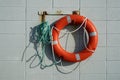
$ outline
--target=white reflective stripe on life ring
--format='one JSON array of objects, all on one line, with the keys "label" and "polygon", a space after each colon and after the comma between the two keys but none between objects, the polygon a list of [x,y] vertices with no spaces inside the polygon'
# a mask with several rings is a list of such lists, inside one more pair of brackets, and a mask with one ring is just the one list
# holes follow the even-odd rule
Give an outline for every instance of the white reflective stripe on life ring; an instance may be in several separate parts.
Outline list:
[{"label": "white reflective stripe on life ring", "polygon": [[52,45],[54,45],[58,44],[58,41],[56,40],[52,42]]},{"label": "white reflective stripe on life ring", "polygon": [[76,60],[80,60],[80,56],[77,52],[77,54],[75,54]]},{"label": "white reflective stripe on life ring", "polygon": [[70,16],[67,16],[67,22],[70,23],[71,23],[71,19]]},{"label": "white reflective stripe on life ring", "polygon": [[96,32],[93,32],[89,33],[89,36],[96,36],[97,33]]}]

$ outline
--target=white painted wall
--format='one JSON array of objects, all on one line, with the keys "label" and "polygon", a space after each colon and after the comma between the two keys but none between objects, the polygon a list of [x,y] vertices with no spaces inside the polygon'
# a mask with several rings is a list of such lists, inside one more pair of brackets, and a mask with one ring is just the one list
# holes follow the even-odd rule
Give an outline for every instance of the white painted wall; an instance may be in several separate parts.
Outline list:
[{"label": "white painted wall", "polygon": [[[0,0],[0,80],[120,80],[120,45],[120,26],[119,28],[120,20],[120,0]],[[29,40],[28,33],[29,35],[30,28],[38,24],[39,24],[39,16],[37,15],[37,11],[41,11],[45,10],[51,13],[55,13],[55,11],[60,10],[61,10],[65,13],[70,13],[74,10],[78,10],[80,8],[81,15],[87,16],[90,20],[91,19],[96,26],[98,30],[99,34],[99,42],[98,47],[96,51],[92,57],[88,60],[81,62],[79,67],[73,72],[69,74],[63,74],[56,70],[55,66],[47,68],[43,70],[42,70],[38,67],[33,69],[29,68],[29,63],[21,62],[20,59],[21,61],[22,52],[27,44],[28,44]],[[29,47],[26,55],[26,59],[34,53],[32,46]],[[46,19],[51,23],[60,18],[61,17],[54,17],[50,16]],[[72,69],[76,64],[72,64],[73,65],[64,66],[66,67]],[[50,60],[46,58],[48,63]],[[68,48],[72,48],[74,47],[70,47]],[[73,45],[75,44],[70,43]]]}]

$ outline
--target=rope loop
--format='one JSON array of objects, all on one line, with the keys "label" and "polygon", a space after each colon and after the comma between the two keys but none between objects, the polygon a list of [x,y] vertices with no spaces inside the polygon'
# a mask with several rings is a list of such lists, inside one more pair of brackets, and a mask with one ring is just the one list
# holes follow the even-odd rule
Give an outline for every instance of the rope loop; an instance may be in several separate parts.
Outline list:
[{"label": "rope loop", "polygon": [[[62,61],[61,59],[57,61],[55,57],[54,52],[53,45],[52,46],[51,44],[52,50],[53,62],[50,64],[46,64],[45,61],[45,53],[46,55],[45,49],[47,45],[51,43],[52,44],[53,44],[53,40],[52,42],[53,39],[52,34],[52,30],[55,29],[58,31],[59,31],[66,34],[71,34],[77,31],[84,25],[83,29],[84,27],[83,39],[85,48],[89,51],[94,52],[93,50],[89,50],[87,47],[86,43],[85,42],[85,35],[87,32],[85,28],[86,28],[87,18],[88,17],[86,17],[80,26],[76,29],[70,32],[65,32],[61,30],[60,30],[53,26],[51,29],[50,24],[49,26],[48,22],[44,22],[38,25],[33,28],[31,28],[31,31],[29,37],[30,35],[30,39],[29,41],[34,44],[34,48],[36,52],[36,53],[27,60],[27,62],[31,61],[30,66],[32,68],[39,66],[40,66],[41,69],[45,69],[44,68],[52,66],[57,64],[61,62],[61,66],[63,67]],[[39,63],[33,66],[33,63],[36,59],[37,58],[39,59]],[[68,73],[73,71],[74,70],[78,67],[79,63],[78,64],[73,70],[69,70],[69,71]],[[41,51],[39,53],[38,48],[39,47],[41,47]],[[24,51],[23,53],[25,53],[26,49],[30,46],[27,46]],[[69,69],[65,69],[63,70],[67,70]]]}]

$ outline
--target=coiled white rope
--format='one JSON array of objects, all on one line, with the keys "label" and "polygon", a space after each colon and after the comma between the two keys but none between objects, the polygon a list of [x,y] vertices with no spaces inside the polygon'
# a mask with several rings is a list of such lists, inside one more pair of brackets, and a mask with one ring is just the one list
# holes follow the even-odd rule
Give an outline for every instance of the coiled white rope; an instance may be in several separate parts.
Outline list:
[{"label": "coiled white rope", "polygon": [[[52,29],[50,30],[53,30],[53,28],[62,33],[69,34],[71,34],[79,30],[83,25],[84,24],[86,25],[82,28],[84,29],[83,36],[83,40],[84,42],[83,43],[86,49],[91,52],[94,52],[94,50],[90,50],[89,47],[88,49],[85,41],[85,36],[87,32],[86,29],[87,17],[86,17],[80,26],[76,29],[70,32],[67,32],[60,30],[57,28],[53,26]],[[58,71],[65,73],[65,74],[73,72],[75,70],[77,70],[75,69],[79,66],[80,62],[77,62],[79,63],[75,66],[77,67],[75,67],[71,70],[67,68],[64,67],[62,61],[62,59],[60,59],[62,69],[68,72],[64,72],[60,70]],[[56,61],[54,53],[53,42],[51,40],[52,44],[52,48],[53,58],[56,63]],[[58,66],[56,64],[56,66],[58,70]],[[53,31],[51,31],[51,36],[52,34],[52,32]],[[53,36],[52,36],[52,40],[53,40]]]},{"label": "coiled white rope", "polygon": [[[36,49],[36,54],[35,54],[28,59],[27,62],[31,60],[32,59],[33,59],[30,65],[30,67],[35,67],[39,65],[40,65],[42,70],[43,69],[46,67],[49,67],[53,65],[56,65],[57,70],[58,68],[57,64],[60,63],[61,63],[61,66],[63,70],[67,71],[68,72],[64,72],[59,70],[60,72],[64,73],[68,74],[66,73],[71,73],[72,72],[79,66],[80,62],[79,61],[75,68],[71,70],[69,69],[64,67],[62,61],[61,57],[60,60],[57,61],[55,57],[53,45],[53,41],[51,40],[53,40],[52,31],[54,29],[55,29],[60,32],[67,34],[71,34],[79,30],[83,25],[85,22],[85,26],[83,27],[84,29],[84,35],[83,33],[84,38],[83,39],[85,48],[89,51],[92,52],[94,52],[94,50],[92,50],[88,49],[85,41],[85,35],[87,32],[85,28],[86,28],[86,26],[87,18],[85,18],[81,25],[76,29],[70,32],[66,32],[58,29],[56,27],[52,27],[52,29],[50,29],[50,27],[46,22],[41,24],[42,25],[39,25],[36,27],[34,32],[35,32],[32,37],[33,41],[30,42],[33,43],[34,43]],[[52,46],[51,44],[52,49],[53,63],[49,65],[46,65],[44,62],[43,64],[45,51],[45,46],[48,42],[48,45],[51,41]],[[42,49],[43,49],[41,53],[41,56],[39,53],[37,49],[37,45],[35,45],[37,42],[40,46],[40,44],[44,44]],[[37,65],[33,66],[32,65],[33,62],[37,57],[40,61]],[[27,45],[23,53],[22,60],[23,61],[24,54],[29,46],[31,44],[29,43],[28,47]],[[49,39],[50,37],[51,39]]]},{"label": "coiled white rope", "polygon": [[[78,62],[77,66],[73,69],[71,70],[64,67],[63,64],[61,57],[59,61],[58,61],[55,59],[55,55],[53,46],[53,42],[52,40],[51,42],[52,46],[51,44],[52,49],[52,53],[54,62],[58,62],[59,62],[61,66],[64,71],[68,71],[66,72],[61,71],[57,65],[55,65],[57,69],[58,70],[63,73],[66,74],[73,72],[75,70],[77,70],[75,69],[79,66],[80,62]],[[52,31],[54,27],[52,27],[51,32],[52,35]],[[53,40],[53,36],[52,39]]]}]

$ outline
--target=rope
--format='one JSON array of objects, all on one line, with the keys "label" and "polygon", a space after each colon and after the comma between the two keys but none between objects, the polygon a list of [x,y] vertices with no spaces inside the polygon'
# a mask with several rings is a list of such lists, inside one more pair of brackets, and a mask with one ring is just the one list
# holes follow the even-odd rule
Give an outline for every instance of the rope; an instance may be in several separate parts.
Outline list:
[{"label": "rope", "polygon": [[[84,28],[83,26],[84,30],[83,37],[84,35],[83,39],[84,43],[83,43],[86,49],[91,52],[95,52],[92,50],[88,49],[86,44],[85,41],[85,36],[87,32],[85,28],[86,28],[87,18],[88,17],[86,17],[80,26],[76,29],[70,32],[66,32],[58,29],[59,28],[53,27],[52,30],[53,28],[62,33],[69,34],[71,34],[77,31],[85,24]],[[79,66],[80,62],[78,62],[78,64],[71,70],[67,68],[64,67],[62,61],[61,59],[61,64],[60,64],[63,70],[68,72],[64,72],[60,70],[59,69],[57,65],[56,68],[61,72],[65,74],[67,74],[73,72],[75,70],[77,70],[75,69]],[[52,50],[53,52],[54,55],[54,49]],[[53,39],[52,38],[52,40],[53,40]],[[53,56],[53,58],[54,58],[54,57]]]},{"label": "rope", "polygon": [[90,50],[89,47],[88,49],[85,41],[85,36],[87,32],[86,29],[87,17],[86,17],[80,26],[76,29],[70,32],[68,32],[62,31],[55,27],[53,28],[62,33],[68,34],[71,34],[79,30],[83,25],[85,22],[85,26],[83,27],[84,31],[83,36],[84,45],[87,50],[91,52],[96,52],[94,50]]},{"label": "rope", "polygon": [[87,33],[86,28],[87,19],[85,22],[85,26],[83,27],[84,31],[83,36],[83,42],[86,49],[91,52],[96,52],[94,50],[90,50],[87,46],[85,42],[85,34]]},{"label": "rope", "polygon": [[54,28],[58,31],[62,33],[69,34],[71,34],[79,30],[83,25],[86,21],[87,19],[87,17],[86,17],[80,26],[76,29],[70,32],[68,32],[62,31],[55,27]]},{"label": "rope", "polygon": [[[43,69],[47,67],[49,67],[55,65],[57,69],[58,69],[58,68],[57,64],[60,63],[61,63],[61,65],[63,69],[63,70],[67,71],[66,73],[64,72],[65,74],[69,73],[73,71],[79,66],[80,62],[79,62],[75,68],[71,70],[64,67],[62,61],[61,57],[60,60],[57,61],[55,57],[54,51],[53,44],[52,30],[55,29],[58,31],[59,31],[66,34],[71,34],[79,30],[84,24],[85,22],[85,26],[82,28],[84,28],[84,32],[83,34],[84,38],[83,39],[85,48],[89,51],[94,52],[94,51],[87,48],[85,41],[85,35],[87,32],[85,28],[86,28],[87,18],[85,18],[81,25],[76,29],[70,32],[65,32],[61,30],[60,30],[55,27],[50,28],[50,25],[48,25],[48,22],[44,22],[39,25],[38,25],[33,28],[30,29],[32,29],[30,33],[30,42],[28,46],[27,45],[23,53],[24,56],[25,51],[26,51],[30,44],[31,43],[35,44],[34,45],[34,48],[36,52],[34,55],[33,55],[27,60],[25,61],[27,62],[31,61],[30,66],[30,68],[34,68],[35,67],[40,66],[41,69]],[[48,44],[52,44],[51,46],[52,48],[52,52],[53,62],[50,64],[46,64],[45,61],[45,53],[46,55],[45,50],[46,46],[50,45]],[[39,63],[33,66],[33,62],[38,58],[39,59]],[[41,51],[38,50],[38,47],[41,47]],[[61,72],[63,71],[58,70]],[[23,56],[22,58],[23,61]]]},{"label": "rope", "polygon": [[[29,39],[30,42],[28,46],[25,47],[27,48],[25,48],[23,53],[22,60],[23,62],[23,58],[25,53],[27,49],[30,45],[30,43],[33,43],[34,44],[34,48],[36,52],[35,54],[30,57],[30,58],[26,60],[26,62],[30,62],[30,63],[29,67],[32,68],[36,68],[34,67],[40,66],[41,69],[45,69],[44,68],[52,66],[57,64],[58,63],[60,62],[58,61],[59,62],[55,61],[52,61],[54,62],[50,64],[46,64],[45,61],[45,53],[46,55],[45,50],[46,46],[48,46],[51,42],[51,35],[52,37],[51,33],[51,29],[49,25],[48,26],[48,22],[45,22],[41,23],[42,24],[36,26],[33,28],[31,28],[31,31],[29,35],[30,37],[30,41]],[[39,59],[39,63],[35,65],[33,65],[34,61],[38,58]],[[41,51],[38,50],[38,47],[41,47]]]}]

